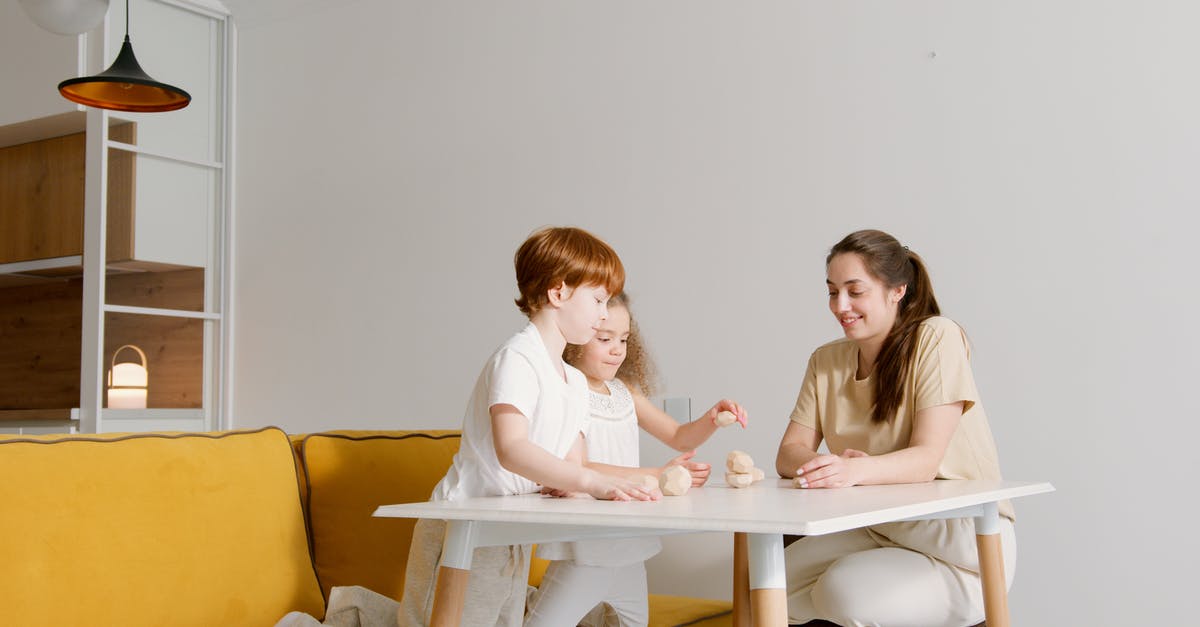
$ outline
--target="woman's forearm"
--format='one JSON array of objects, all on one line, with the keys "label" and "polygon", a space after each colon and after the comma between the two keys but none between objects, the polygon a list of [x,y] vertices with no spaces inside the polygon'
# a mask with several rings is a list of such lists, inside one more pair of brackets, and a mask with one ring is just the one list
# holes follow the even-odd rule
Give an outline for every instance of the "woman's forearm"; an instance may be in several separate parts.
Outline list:
[{"label": "woman's forearm", "polygon": [[927,482],[935,479],[940,462],[940,452],[927,447],[912,446],[893,452],[875,456],[857,457],[849,461],[859,466],[859,485],[871,485]]},{"label": "woman's forearm", "polygon": [[778,451],[776,462],[776,470],[781,477],[788,478],[795,477],[798,468],[820,454],[801,443],[782,444]]}]

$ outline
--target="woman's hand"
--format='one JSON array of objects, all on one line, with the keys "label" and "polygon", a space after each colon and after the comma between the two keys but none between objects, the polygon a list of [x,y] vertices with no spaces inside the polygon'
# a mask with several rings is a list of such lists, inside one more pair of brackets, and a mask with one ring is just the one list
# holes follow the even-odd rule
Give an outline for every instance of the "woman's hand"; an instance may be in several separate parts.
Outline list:
[{"label": "woman's hand", "polygon": [[728,411],[734,414],[738,423],[744,428],[746,428],[748,419],[748,415],[744,409],[734,401],[727,399],[722,399],[705,413],[703,418],[708,420],[714,424],[716,424],[717,415],[723,411]]},{"label": "woman's hand", "polygon": [[692,479],[691,487],[698,487],[704,485],[708,479],[711,473],[711,465],[707,463],[690,461],[695,454],[694,450],[684,453],[674,458],[663,466],[663,470],[671,466],[677,465],[681,465],[688,471]]},{"label": "woman's hand", "polygon": [[861,479],[855,459],[869,457],[867,453],[854,449],[846,449],[839,455],[819,455],[801,466],[796,472],[795,484],[801,488],[829,488],[850,487],[858,484]]}]

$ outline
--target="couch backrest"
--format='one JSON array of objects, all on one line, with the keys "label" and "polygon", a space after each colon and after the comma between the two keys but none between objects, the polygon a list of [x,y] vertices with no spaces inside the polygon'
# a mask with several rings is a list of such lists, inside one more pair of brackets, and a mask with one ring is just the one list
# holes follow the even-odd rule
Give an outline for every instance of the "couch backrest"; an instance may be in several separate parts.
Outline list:
[{"label": "couch backrest", "polygon": [[316,568],[322,591],[327,597],[332,586],[360,585],[398,600],[402,596],[405,566],[415,520],[371,517],[379,505],[425,501],[448,469],[460,443],[460,432],[445,430],[426,431],[334,431],[307,435],[300,440],[299,451],[307,494],[307,517]]},{"label": "couch backrest", "polygon": [[324,603],[309,554],[294,461],[288,437],[275,427],[255,431],[0,437],[0,592],[3,625],[254,626],[271,625],[293,609],[323,617]]}]

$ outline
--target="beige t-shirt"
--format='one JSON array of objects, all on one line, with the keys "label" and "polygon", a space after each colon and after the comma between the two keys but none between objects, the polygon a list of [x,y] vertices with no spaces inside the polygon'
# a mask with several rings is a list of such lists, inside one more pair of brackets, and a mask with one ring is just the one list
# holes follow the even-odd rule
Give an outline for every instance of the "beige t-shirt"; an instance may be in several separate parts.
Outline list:
[{"label": "beige t-shirt", "polygon": [[[914,362],[908,373],[903,396],[895,418],[891,422],[873,423],[870,418],[874,403],[874,373],[863,380],[855,380],[858,361],[858,347],[852,340],[840,339],[821,346],[811,356],[791,420],[816,430],[834,454],[852,447],[876,456],[908,447],[916,413],[922,409],[960,402],[964,402],[964,412],[937,472],[937,479],[1001,479],[996,448],[969,364],[969,346],[964,332],[955,322],[943,317],[931,317],[918,326]],[[999,512],[1010,519],[1014,517],[1010,503],[1002,502]]]}]

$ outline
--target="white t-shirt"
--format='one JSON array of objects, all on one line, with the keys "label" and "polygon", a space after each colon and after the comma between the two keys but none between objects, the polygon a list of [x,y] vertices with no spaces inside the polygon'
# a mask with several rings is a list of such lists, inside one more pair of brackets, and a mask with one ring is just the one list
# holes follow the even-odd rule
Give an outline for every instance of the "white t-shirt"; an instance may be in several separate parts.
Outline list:
[{"label": "white t-shirt", "polygon": [[536,327],[531,323],[501,346],[486,363],[476,383],[465,412],[460,448],[446,474],[434,489],[431,500],[454,500],[473,497],[536,493],[540,488],[535,482],[504,469],[498,461],[493,440],[490,407],[497,404],[509,404],[518,409],[529,421],[529,439],[556,457],[564,457],[579,437],[587,414],[587,379],[580,371],[565,363],[566,381],[558,374],[553,357],[548,352]]},{"label": "white t-shirt", "polygon": [[[589,413],[583,430],[589,461],[621,466],[639,467],[639,428],[632,394],[621,380],[615,379],[606,383],[610,394],[601,394],[588,390]],[[578,564],[590,566],[623,566],[643,561],[661,551],[661,542],[657,536],[611,540],[594,540],[540,544],[537,550],[540,558],[552,560],[571,560]]]}]

